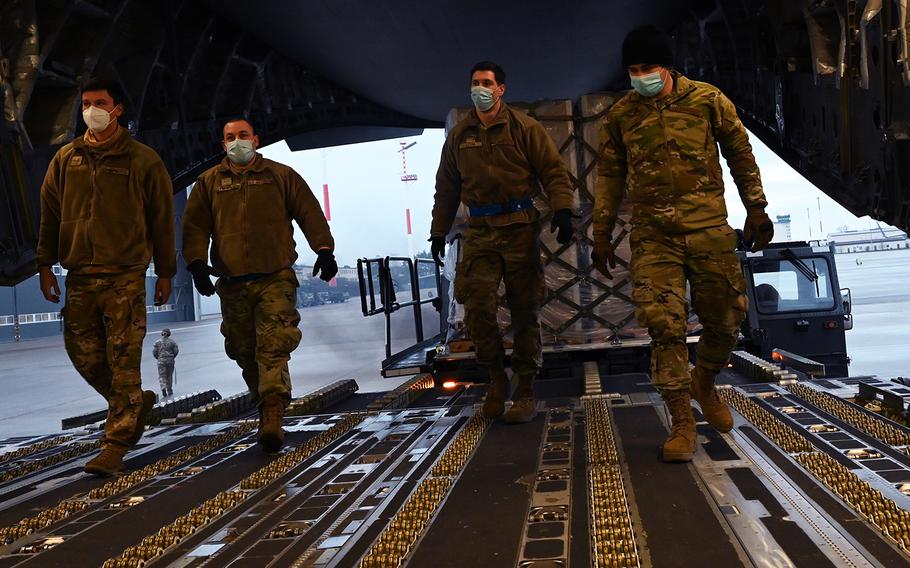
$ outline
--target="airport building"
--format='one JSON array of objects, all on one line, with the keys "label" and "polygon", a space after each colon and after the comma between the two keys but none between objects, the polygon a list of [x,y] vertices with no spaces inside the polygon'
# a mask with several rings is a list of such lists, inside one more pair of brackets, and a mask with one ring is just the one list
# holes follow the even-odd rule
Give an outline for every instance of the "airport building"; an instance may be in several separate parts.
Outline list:
[{"label": "airport building", "polygon": [[829,234],[828,241],[834,243],[836,253],[852,253],[903,249],[910,248],[910,240],[905,232],[892,227],[879,227],[872,229],[843,231]]}]

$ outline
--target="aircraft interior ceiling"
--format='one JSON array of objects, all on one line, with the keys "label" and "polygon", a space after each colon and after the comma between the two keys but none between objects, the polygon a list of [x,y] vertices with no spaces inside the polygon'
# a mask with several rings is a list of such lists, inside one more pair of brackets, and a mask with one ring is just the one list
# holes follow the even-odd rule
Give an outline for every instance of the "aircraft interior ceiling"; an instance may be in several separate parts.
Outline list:
[{"label": "aircraft interior ceiling", "polygon": [[263,145],[283,139],[295,150],[415,134],[428,127],[442,127],[449,109],[467,102],[468,71],[476,60],[493,59],[507,70],[508,100],[577,99],[587,93],[628,88],[619,53],[623,35],[637,24],[654,23],[673,33],[678,68],[690,77],[715,83],[731,97],[750,130],[815,185],[857,215],[867,214],[905,229],[910,223],[908,166],[910,51],[907,4],[904,0],[831,1],[801,0],[580,1],[560,4],[538,0],[490,3],[477,1],[397,2],[187,1],[145,2],[137,0],[13,0],[0,6],[0,49],[5,72],[0,74],[6,124],[0,135],[4,216],[0,216],[0,274],[9,282],[31,272],[38,218],[37,193],[53,151],[84,129],[79,118],[79,86],[88,76],[101,75],[119,79],[127,96],[128,124],[136,137],[159,152],[180,189],[221,158],[219,124],[228,117],[247,116],[257,125]]}]

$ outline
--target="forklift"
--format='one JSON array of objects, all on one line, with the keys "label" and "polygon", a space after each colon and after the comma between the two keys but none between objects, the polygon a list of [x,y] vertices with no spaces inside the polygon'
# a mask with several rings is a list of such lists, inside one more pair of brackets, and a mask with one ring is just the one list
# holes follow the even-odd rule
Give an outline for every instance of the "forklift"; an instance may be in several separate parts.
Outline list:
[{"label": "forklift", "polygon": [[740,348],[764,359],[780,359],[791,354],[820,363],[824,366],[824,371],[813,374],[829,377],[847,377],[849,361],[846,346],[846,332],[853,327],[850,289],[839,287],[833,244],[823,245],[804,242],[772,243],[760,252],[737,251],[745,278],[749,306],[747,317],[741,328],[742,338]]}]

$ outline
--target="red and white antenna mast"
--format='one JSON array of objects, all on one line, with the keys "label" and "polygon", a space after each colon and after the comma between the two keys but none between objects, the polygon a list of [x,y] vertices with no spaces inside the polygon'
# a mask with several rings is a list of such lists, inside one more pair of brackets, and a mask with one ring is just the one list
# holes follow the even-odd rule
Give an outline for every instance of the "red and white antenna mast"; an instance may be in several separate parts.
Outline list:
[{"label": "red and white antenna mast", "polygon": [[327,221],[331,222],[331,212],[328,177],[327,166],[327,149],[323,148],[321,152],[322,164],[323,195],[323,210]]},{"label": "red and white antenna mast", "polygon": [[407,171],[406,154],[406,150],[414,146],[418,143],[415,141],[409,143],[405,141],[399,141],[401,147],[399,151],[402,155],[402,173],[400,178],[405,186],[405,216],[406,230],[408,245],[408,254],[409,258],[414,258],[415,254],[413,240],[411,217],[408,202],[409,184],[418,180],[417,174],[409,174]]},{"label": "red and white antenna mast", "polygon": [[[331,222],[332,218],[331,213],[329,186],[327,160],[327,149],[323,148],[321,152],[322,164],[323,196],[323,211],[327,222]],[[329,283],[329,286],[333,287],[337,287],[337,278],[333,278]]]}]

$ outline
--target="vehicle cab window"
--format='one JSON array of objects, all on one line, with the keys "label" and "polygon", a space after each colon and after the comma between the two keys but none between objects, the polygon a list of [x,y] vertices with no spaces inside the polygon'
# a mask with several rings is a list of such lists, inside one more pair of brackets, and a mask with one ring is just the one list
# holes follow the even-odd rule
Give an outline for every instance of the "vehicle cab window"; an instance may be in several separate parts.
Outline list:
[{"label": "vehicle cab window", "polygon": [[815,258],[802,258],[804,266],[800,267],[789,260],[780,259],[755,261],[752,265],[752,274],[754,290],[754,298],[757,311],[762,314],[771,314],[791,312],[827,311],[834,308],[835,301],[831,285],[830,271],[827,260],[819,257]]}]

